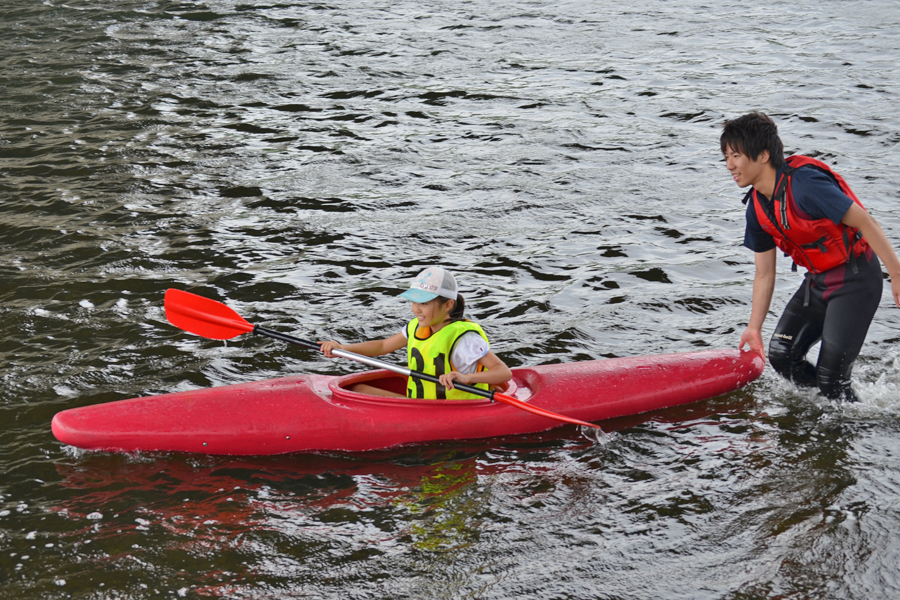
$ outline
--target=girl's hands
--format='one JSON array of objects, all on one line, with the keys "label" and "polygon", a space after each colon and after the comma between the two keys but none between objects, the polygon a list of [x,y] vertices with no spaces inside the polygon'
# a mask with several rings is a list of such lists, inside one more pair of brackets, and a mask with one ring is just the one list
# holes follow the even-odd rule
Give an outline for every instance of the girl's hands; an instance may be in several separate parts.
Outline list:
[{"label": "girl's hands", "polygon": [[453,381],[457,381],[459,383],[467,385],[471,383],[469,376],[460,373],[456,371],[452,371],[450,372],[439,376],[440,383],[447,389],[454,389]]},{"label": "girl's hands", "polygon": [[343,349],[343,345],[336,341],[319,341],[320,348],[326,357],[331,358],[336,358],[331,352],[338,349]]}]

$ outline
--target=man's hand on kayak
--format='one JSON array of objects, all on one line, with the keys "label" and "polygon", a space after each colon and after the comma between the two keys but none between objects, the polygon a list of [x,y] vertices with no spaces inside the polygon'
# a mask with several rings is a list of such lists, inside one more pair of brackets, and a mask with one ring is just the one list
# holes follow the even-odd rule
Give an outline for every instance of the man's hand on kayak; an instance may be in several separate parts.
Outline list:
[{"label": "man's hand on kayak", "polygon": [[753,351],[760,355],[765,362],[766,360],[766,354],[762,339],[761,330],[748,327],[743,333],[740,339],[739,349],[743,350],[745,344],[749,345],[751,351]]}]

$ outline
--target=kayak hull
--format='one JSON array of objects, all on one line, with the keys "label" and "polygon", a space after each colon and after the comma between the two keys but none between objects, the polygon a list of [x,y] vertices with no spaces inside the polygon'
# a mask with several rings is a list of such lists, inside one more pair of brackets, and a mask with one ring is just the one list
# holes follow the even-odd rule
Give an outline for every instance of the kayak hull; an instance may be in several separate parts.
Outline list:
[{"label": "kayak hull", "polygon": [[[112,451],[161,451],[232,455],[268,455],[298,452],[331,451],[359,452],[443,440],[474,439],[539,432],[565,425],[557,421],[485,399],[459,401],[395,399],[356,393],[346,388],[360,382],[397,391],[405,390],[405,378],[386,371],[371,371],[345,376],[303,375],[126,400],[66,410],[54,415],[51,427],[58,441],[84,449]],[[731,392],[758,378],[764,363],[756,353],[720,350],[578,362],[513,369],[513,380],[505,393],[538,407],[581,420],[594,422],[686,404]]]}]

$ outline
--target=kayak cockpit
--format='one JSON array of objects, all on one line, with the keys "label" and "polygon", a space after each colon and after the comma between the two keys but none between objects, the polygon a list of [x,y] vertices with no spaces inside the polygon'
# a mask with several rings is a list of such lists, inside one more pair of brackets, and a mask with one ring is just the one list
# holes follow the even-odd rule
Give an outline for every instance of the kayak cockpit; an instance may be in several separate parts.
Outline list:
[{"label": "kayak cockpit", "polygon": [[[358,384],[363,384],[399,394],[405,394],[407,385],[407,377],[387,370],[377,370],[357,373],[335,378],[329,382],[329,387],[333,400],[396,405],[402,404],[415,405],[442,403],[457,405],[478,404],[491,403],[489,399],[456,400],[416,399],[385,397],[355,392],[349,389]],[[507,385],[506,389],[498,390],[507,395],[514,395],[519,388],[512,379]]]}]

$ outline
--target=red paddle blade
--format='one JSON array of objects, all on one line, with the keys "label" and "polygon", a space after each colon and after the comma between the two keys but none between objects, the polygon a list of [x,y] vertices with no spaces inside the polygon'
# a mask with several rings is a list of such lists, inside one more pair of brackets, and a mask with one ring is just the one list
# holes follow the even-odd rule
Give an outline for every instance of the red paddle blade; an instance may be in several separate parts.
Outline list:
[{"label": "red paddle blade", "polygon": [[167,319],[175,326],[194,334],[208,338],[221,340],[230,339],[239,335],[253,331],[254,326],[245,320],[234,311],[222,303],[190,293],[175,289],[167,289],[165,296],[165,311]]},{"label": "red paddle blade", "polygon": [[494,400],[508,404],[529,412],[545,417],[573,424],[602,430],[598,425],[588,422],[572,418],[528,404],[510,396],[494,392],[493,397]]}]

